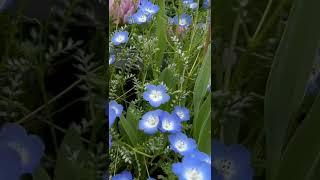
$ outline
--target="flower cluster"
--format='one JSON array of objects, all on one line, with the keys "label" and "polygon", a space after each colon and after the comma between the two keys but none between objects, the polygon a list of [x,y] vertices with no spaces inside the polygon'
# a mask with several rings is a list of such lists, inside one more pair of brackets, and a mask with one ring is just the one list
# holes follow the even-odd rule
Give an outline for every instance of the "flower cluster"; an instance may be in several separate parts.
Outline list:
[{"label": "flower cluster", "polygon": [[150,22],[152,18],[159,10],[159,6],[154,4],[151,2],[147,0],[141,0],[139,5],[138,7],[138,11],[129,18],[129,23],[132,24],[141,24],[145,23]]},{"label": "flower cluster", "polygon": [[41,157],[43,156],[45,147],[41,139],[34,135],[28,135],[25,129],[21,126],[13,123],[9,123],[2,126],[0,133],[0,179],[19,180],[21,175],[27,173],[33,173],[38,166],[40,162]]}]

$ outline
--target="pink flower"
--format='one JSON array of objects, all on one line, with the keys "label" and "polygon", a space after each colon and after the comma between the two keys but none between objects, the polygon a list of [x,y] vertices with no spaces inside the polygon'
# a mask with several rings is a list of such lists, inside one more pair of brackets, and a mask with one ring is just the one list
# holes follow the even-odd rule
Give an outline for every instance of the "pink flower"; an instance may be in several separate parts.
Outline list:
[{"label": "pink flower", "polygon": [[109,17],[111,17],[112,21],[117,24],[124,23],[125,23],[128,21],[128,17],[129,17],[133,14],[134,14],[140,2],[140,0],[109,0]]}]

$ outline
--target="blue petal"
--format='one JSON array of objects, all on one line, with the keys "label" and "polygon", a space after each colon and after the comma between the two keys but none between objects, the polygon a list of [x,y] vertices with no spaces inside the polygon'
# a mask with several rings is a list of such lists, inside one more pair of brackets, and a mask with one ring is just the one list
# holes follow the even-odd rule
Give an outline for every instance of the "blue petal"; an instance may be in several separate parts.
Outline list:
[{"label": "blue petal", "polygon": [[121,172],[122,173],[116,175],[112,177],[112,180],[132,180],[133,178],[132,174],[128,171],[125,171]]},{"label": "blue petal", "polygon": [[22,168],[20,158],[17,152],[8,147],[1,145],[0,148],[0,179],[3,180],[20,180],[20,177],[22,173]]},{"label": "blue petal", "polygon": [[6,123],[6,125],[5,123],[1,129],[0,134],[0,136],[6,136],[15,137],[19,138],[27,136],[27,132],[26,131],[23,127],[16,123]]}]

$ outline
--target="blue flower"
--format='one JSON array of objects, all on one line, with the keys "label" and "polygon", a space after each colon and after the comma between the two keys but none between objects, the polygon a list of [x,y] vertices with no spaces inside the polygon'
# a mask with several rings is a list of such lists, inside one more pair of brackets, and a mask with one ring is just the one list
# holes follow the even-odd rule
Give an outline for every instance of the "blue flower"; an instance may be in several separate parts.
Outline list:
[{"label": "blue flower", "polygon": [[115,61],[115,55],[113,53],[111,56],[110,54],[109,61],[109,65],[114,63]]},{"label": "blue flower", "polygon": [[151,2],[147,0],[141,0],[139,7],[139,11],[140,10],[147,13],[152,15],[157,13],[159,10],[160,9],[158,5],[156,5]]},{"label": "blue flower", "polygon": [[181,123],[181,122],[176,116],[172,115],[165,111],[160,114],[160,123],[159,128],[161,132],[165,132],[174,133],[180,132],[182,128]]},{"label": "blue flower", "polygon": [[213,166],[217,173],[215,174],[214,175],[213,179],[221,177],[223,177],[223,179],[234,180],[244,179],[247,180],[252,180],[253,178],[253,170],[251,166],[251,159],[249,151],[243,146],[238,144],[227,146],[221,143],[214,140],[212,146],[213,152]]},{"label": "blue flower", "polygon": [[123,106],[119,104],[116,101],[112,100],[114,101],[110,101],[109,104],[109,126],[110,128],[113,124],[116,118],[116,117],[120,117],[122,113],[123,109]]},{"label": "blue flower", "polygon": [[22,169],[21,160],[19,155],[16,151],[9,147],[3,144],[0,144],[0,160],[1,158],[0,165],[0,179],[3,180],[20,180],[20,177],[22,173]]},{"label": "blue flower", "polygon": [[187,108],[179,106],[175,106],[173,113],[173,114],[177,115],[180,120],[182,121],[186,121],[190,120],[190,116],[189,111]]},{"label": "blue flower", "polygon": [[128,171],[124,171],[112,177],[112,180],[133,180],[133,178],[132,174]]},{"label": "blue flower", "polygon": [[159,107],[162,104],[167,103],[165,102],[169,101],[170,97],[167,93],[166,87],[163,85],[157,85],[159,86],[151,85],[147,85],[146,88],[146,92],[143,93],[143,96],[145,100],[149,102],[151,106],[155,107]]},{"label": "blue flower", "polygon": [[150,177],[146,180],[157,180],[155,179],[151,177]]},{"label": "blue flower", "polygon": [[191,16],[190,16],[186,14],[182,14],[180,17],[177,15],[173,17],[173,20],[174,24],[175,24],[181,27],[187,27],[191,24],[192,20],[191,22]]},{"label": "blue flower", "polygon": [[142,24],[150,21],[152,17],[151,14],[145,12],[140,10],[140,11],[137,12],[130,17],[129,23],[131,24],[135,23],[138,24]]},{"label": "blue flower", "polygon": [[129,37],[129,33],[126,31],[117,31],[119,32],[115,32],[112,38],[112,41],[115,46],[116,44],[116,46],[127,42],[129,38],[128,35]]},{"label": "blue flower", "polygon": [[192,151],[191,152],[186,154],[185,156],[187,156],[191,158],[195,158],[199,160],[207,163],[211,165],[211,156],[210,156],[207,154],[198,150],[199,149],[196,149]]},{"label": "blue flower", "polygon": [[209,8],[210,6],[210,4],[209,0],[204,0],[203,5],[204,8]]},{"label": "blue flower", "polygon": [[184,155],[189,153],[193,151],[197,148],[197,145],[194,139],[190,138],[189,138],[184,134],[180,132],[180,133],[173,134],[169,135],[170,148],[177,153]]},{"label": "blue flower", "polygon": [[13,150],[19,155],[21,163],[22,173],[31,173],[37,168],[40,163],[40,159],[44,154],[44,149],[45,149],[44,145],[42,141],[38,136],[32,135],[28,135],[25,129],[21,126],[17,124],[13,123],[8,123],[3,126],[0,132],[0,142],[1,146],[6,146],[12,149]]},{"label": "blue flower", "polygon": [[156,110],[154,111],[150,111],[144,114],[139,122],[139,129],[143,131],[147,134],[153,134],[157,132],[158,130],[158,126],[160,122],[160,114],[164,111],[160,110]]},{"label": "blue flower", "polygon": [[184,6],[189,8],[193,10],[197,8],[198,7],[198,3],[197,3],[192,0],[184,0],[182,1]]},{"label": "blue flower", "polygon": [[202,180],[211,180],[211,166],[207,163],[206,163],[194,158],[184,157],[181,163],[175,163],[172,165],[172,169],[173,173],[179,177],[179,180],[189,180],[193,179]]}]

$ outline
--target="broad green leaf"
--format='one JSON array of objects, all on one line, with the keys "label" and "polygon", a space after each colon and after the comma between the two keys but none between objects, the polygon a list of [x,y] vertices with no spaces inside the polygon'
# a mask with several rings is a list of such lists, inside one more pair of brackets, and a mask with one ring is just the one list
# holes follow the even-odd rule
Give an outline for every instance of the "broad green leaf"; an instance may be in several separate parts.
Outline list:
[{"label": "broad green leaf", "polygon": [[51,180],[51,179],[44,168],[41,167],[37,169],[33,174],[33,180]]},{"label": "broad green leaf", "polygon": [[211,93],[209,93],[206,98],[205,102],[202,104],[198,115],[194,122],[194,126],[196,124],[194,131],[195,133],[195,137],[197,140],[199,148],[199,150],[204,152],[209,153],[211,152]]},{"label": "broad green leaf", "polygon": [[96,179],[95,175],[95,171],[86,167],[90,161],[88,153],[84,149],[81,141],[80,140],[80,136],[78,132],[71,128],[67,132],[61,145],[58,153],[57,162],[55,168],[55,180],[68,180],[72,179],[83,180],[94,180]]},{"label": "broad green leaf", "polygon": [[320,17],[320,12],[318,8],[320,5],[320,1],[316,0],[296,0],[294,3],[293,8],[289,17],[289,22],[275,56],[274,63],[269,78],[265,98],[265,114],[264,112],[265,124],[267,149],[267,175],[269,180],[274,178],[277,173],[278,167],[280,160],[281,152],[289,123],[292,115],[299,107],[303,98],[305,87],[309,77],[320,35],[320,24],[316,17]]},{"label": "broad green leaf", "polygon": [[211,75],[211,45],[209,45],[206,55],[198,72],[198,75],[195,84],[193,94],[193,102],[194,116],[197,117],[200,105],[202,103],[203,99],[207,92],[207,89]]},{"label": "broad green leaf", "polygon": [[131,145],[135,146],[138,142],[138,135],[137,135],[139,130],[138,129],[138,124],[140,116],[134,113],[133,108],[135,107],[132,105],[130,105],[128,109],[126,117],[125,118],[123,114],[120,118],[120,120],[119,122],[121,126],[126,134],[126,135],[129,139]]},{"label": "broad green leaf", "polygon": [[293,180],[308,179],[305,177],[311,177],[314,172],[315,166],[319,164],[320,152],[320,133],[319,129],[320,125],[320,96],[319,96],[313,106],[310,112],[297,130],[295,134],[289,143],[280,165],[279,174],[276,179],[279,180],[289,179]]}]

